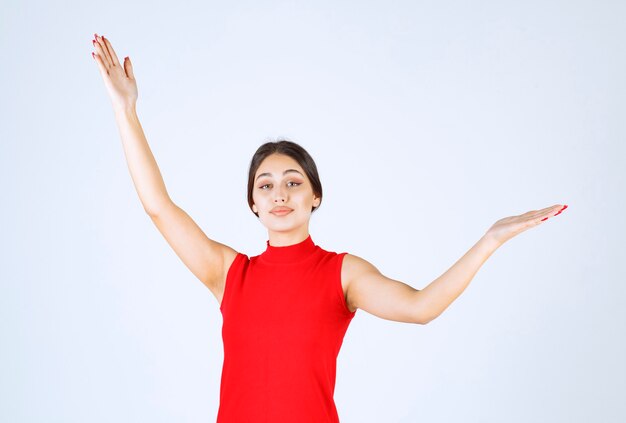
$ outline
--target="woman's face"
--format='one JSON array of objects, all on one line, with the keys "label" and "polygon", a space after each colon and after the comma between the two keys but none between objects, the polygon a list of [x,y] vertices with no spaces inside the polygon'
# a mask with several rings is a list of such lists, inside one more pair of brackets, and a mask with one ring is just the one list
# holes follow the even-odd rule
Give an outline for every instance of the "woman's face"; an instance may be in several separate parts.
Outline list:
[{"label": "woman's face", "polygon": [[[300,166],[297,161],[286,155],[274,153],[265,158],[255,173],[255,177],[253,193],[253,212],[258,213],[260,221],[271,231],[285,232],[300,228],[305,225],[308,233],[308,224],[313,206],[317,207],[320,203],[319,198],[314,195],[310,182],[304,171]],[[279,213],[278,207],[291,209],[286,213]]]}]

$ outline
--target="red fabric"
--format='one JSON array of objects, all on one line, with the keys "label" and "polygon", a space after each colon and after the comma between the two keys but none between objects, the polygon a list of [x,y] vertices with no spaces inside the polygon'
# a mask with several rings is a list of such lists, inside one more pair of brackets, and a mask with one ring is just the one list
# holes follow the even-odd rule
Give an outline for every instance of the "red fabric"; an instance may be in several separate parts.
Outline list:
[{"label": "red fabric", "polygon": [[220,307],[223,318],[222,336],[224,345],[224,355],[220,391],[220,402],[217,423],[307,423],[340,422],[333,397],[336,373],[336,361],[347,329],[356,312],[350,312],[346,304],[341,285],[341,264],[345,253],[328,252],[314,244],[310,236],[298,244],[281,247],[272,247],[267,240],[266,252],[250,258],[242,252],[238,254],[228,271],[223,298]]}]

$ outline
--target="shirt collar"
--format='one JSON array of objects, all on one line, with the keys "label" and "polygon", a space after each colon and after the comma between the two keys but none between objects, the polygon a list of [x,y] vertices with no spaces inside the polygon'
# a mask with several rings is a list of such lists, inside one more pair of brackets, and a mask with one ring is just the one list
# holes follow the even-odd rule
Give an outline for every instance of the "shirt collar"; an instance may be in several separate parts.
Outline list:
[{"label": "shirt collar", "polygon": [[310,234],[306,239],[298,243],[286,246],[271,246],[268,239],[266,242],[266,250],[261,254],[261,258],[268,262],[279,264],[280,263],[295,263],[303,261],[310,257],[318,248],[313,241]]}]

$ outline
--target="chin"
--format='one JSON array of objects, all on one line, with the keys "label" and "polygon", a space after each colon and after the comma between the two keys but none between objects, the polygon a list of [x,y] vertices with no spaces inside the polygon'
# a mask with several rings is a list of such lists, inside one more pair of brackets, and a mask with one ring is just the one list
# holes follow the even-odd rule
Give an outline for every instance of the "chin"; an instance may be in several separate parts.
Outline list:
[{"label": "chin", "polygon": [[295,219],[299,216],[291,216],[293,212],[286,216],[276,216],[272,215],[267,217],[267,219],[262,221],[265,227],[274,231],[289,231],[298,228],[306,223],[306,219]]}]

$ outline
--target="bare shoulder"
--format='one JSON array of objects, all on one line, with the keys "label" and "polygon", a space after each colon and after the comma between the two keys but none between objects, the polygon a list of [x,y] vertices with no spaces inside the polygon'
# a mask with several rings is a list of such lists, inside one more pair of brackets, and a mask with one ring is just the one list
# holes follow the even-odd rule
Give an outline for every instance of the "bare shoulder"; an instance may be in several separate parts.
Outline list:
[{"label": "bare shoulder", "polygon": [[350,291],[351,282],[355,280],[360,275],[370,272],[379,273],[379,270],[372,264],[366,260],[358,256],[347,253],[343,259],[341,271],[341,278],[342,286],[348,307],[352,313],[357,307],[354,300],[354,294],[351,295],[351,289]]},{"label": "bare shoulder", "polygon": [[345,276],[348,281],[354,276],[364,272],[368,272],[372,271],[377,272],[378,270],[375,266],[366,260],[358,256],[352,254],[346,253],[342,265],[342,280]]}]

